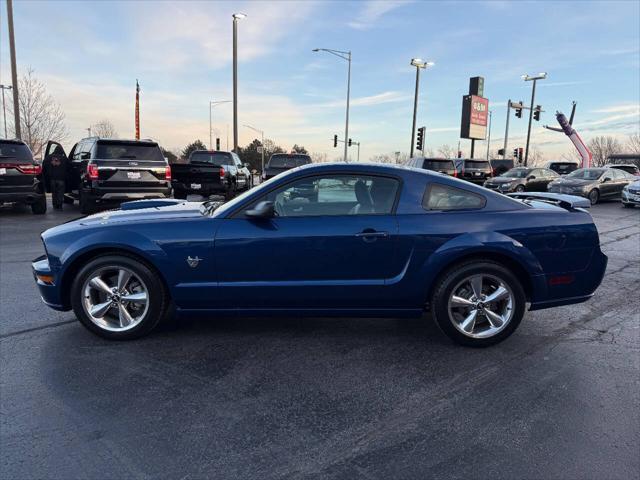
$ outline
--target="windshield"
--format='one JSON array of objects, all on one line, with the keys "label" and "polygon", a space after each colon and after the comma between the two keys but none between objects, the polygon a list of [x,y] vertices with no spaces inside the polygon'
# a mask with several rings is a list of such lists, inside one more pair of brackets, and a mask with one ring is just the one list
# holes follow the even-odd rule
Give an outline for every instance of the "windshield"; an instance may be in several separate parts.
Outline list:
[{"label": "windshield", "polygon": [[308,155],[296,154],[273,154],[268,163],[267,168],[295,168],[295,167],[311,163],[311,159]]},{"label": "windshield", "polygon": [[568,178],[573,178],[591,180],[595,180],[599,178],[605,171],[604,169],[589,168],[585,169],[578,169],[567,175]]},{"label": "windshield", "polygon": [[103,160],[131,159],[144,160],[164,161],[163,155],[157,144],[141,143],[136,142],[98,141],[97,145],[96,158]]},{"label": "windshield", "polygon": [[[254,188],[249,189],[227,202],[216,207],[215,210],[216,217],[223,215],[232,210],[239,204],[243,202],[247,197],[263,190],[273,183],[281,180],[281,176],[277,176],[265,181]],[[200,212],[204,215],[211,215],[214,211],[206,208],[210,202],[204,202]]]},{"label": "windshield", "polygon": [[524,178],[528,175],[529,171],[528,169],[521,169],[517,168],[508,171],[501,175],[500,174],[501,177],[514,178]]},{"label": "windshield", "polygon": [[226,152],[195,152],[190,156],[189,163],[209,164],[213,166],[217,166],[232,165],[234,164],[231,154]]},{"label": "windshield", "polygon": [[0,162],[9,160],[14,163],[33,163],[33,158],[30,150],[25,144],[9,142],[0,142]]}]

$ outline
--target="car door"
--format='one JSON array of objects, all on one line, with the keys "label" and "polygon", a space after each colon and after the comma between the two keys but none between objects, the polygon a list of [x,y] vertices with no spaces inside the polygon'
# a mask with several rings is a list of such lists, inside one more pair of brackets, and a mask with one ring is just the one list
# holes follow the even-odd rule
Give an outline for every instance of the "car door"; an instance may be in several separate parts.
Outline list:
[{"label": "car door", "polygon": [[527,190],[532,191],[543,191],[544,179],[544,175],[541,169],[533,169],[528,175],[529,180],[527,182]]},{"label": "car door", "polygon": [[611,169],[607,169],[602,176],[602,181],[600,185],[601,197],[604,198],[608,198],[614,196],[616,193],[617,189],[614,171]]},{"label": "car door", "polygon": [[[48,141],[44,150],[43,161],[43,167],[45,161],[47,161],[50,156],[54,154],[60,155],[66,157],[66,153],[63,147],[60,143],[51,140]],[[67,156],[68,164],[68,169],[66,173],[65,186],[65,192],[68,193],[71,191],[73,182],[73,172],[70,159]],[[49,183],[49,178],[45,179],[45,183],[48,187]]]},{"label": "car door", "polygon": [[543,184],[540,191],[547,192],[549,183],[559,178],[559,175],[555,172],[549,169],[543,169],[544,175],[544,179]]},{"label": "car door", "polygon": [[618,169],[611,169],[614,175],[613,182],[615,186],[615,190],[613,194],[614,198],[620,198],[623,188],[628,184],[628,180],[626,178],[626,172],[622,170]]},{"label": "car door", "polygon": [[[248,309],[309,309],[315,311],[345,308],[361,309],[378,307],[385,304],[385,281],[402,271],[395,254],[398,227],[394,211],[401,184],[399,178],[373,175],[328,173],[299,178],[273,190],[221,222],[215,238],[215,253],[220,307],[238,306]],[[243,213],[261,201],[274,201],[275,215],[271,218],[251,219]]]}]

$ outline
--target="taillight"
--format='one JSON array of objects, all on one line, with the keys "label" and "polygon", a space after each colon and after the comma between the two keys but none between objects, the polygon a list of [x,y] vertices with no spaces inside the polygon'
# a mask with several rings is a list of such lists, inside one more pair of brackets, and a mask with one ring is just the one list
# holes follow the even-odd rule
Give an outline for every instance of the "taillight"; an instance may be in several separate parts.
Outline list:
[{"label": "taillight", "polygon": [[454,175],[452,176],[457,178],[458,177],[457,170],[454,170],[453,174]]},{"label": "taillight", "polygon": [[99,178],[99,174],[97,165],[92,164],[88,164],[87,167],[87,174],[88,178],[92,180],[96,180]]},{"label": "taillight", "polygon": [[225,171],[224,167],[220,167],[220,180],[224,180],[225,176]]},{"label": "taillight", "polygon": [[39,165],[16,165],[15,168],[20,172],[24,174],[31,175],[39,175],[41,172],[41,166]]},{"label": "taillight", "polygon": [[165,178],[168,182],[169,181],[172,179],[171,168],[168,164],[165,169]]}]

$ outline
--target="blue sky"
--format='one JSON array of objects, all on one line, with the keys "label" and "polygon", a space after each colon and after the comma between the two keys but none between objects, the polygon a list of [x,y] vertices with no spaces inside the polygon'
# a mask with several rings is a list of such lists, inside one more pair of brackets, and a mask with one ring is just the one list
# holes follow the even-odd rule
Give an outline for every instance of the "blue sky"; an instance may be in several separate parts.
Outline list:
[{"label": "blue sky", "polygon": [[[413,56],[435,61],[436,65],[422,75],[418,124],[427,126],[426,145],[436,151],[441,144],[457,146],[462,95],[467,92],[469,76],[482,75],[493,115],[492,150],[499,148],[504,132],[507,99],[530,101],[530,85],[519,78],[522,73],[549,72],[548,80],[540,82],[536,101],[547,111],[533,130],[533,141],[549,158],[572,150],[564,136],[542,129],[542,124],[555,124],[554,110],[569,111],[572,99],[579,102],[575,125],[584,138],[609,133],[623,138],[640,128],[640,1],[581,2],[577,1],[508,2],[504,1],[396,2],[142,2],[40,2],[14,1],[14,9],[19,71],[32,67],[66,112],[70,143],[86,133],[86,127],[106,117],[114,123],[121,137],[133,137],[133,102],[136,77],[142,88],[142,135],[156,138],[167,148],[178,149],[197,137],[208,143],[208,101],[231,99],[231,13],[240,11],[248,15],[239,25],[239,123],[253,125],[286,149],[296,142],[333,160],[342,153],[332,147],[332,136],[344,132],[344,105],[347,63],[331,55],[311,52],[316,46],[353,51],[350,137],[362,143],[361,160],[376,154],[409,150],[415,69],[408,64]],[[9,58],[3,4],[0,52],[0,82],[10,83]],[[231,125],[231,105],[214,108],[214,122],[225,145],[227,125]],[[523,145],[527,121],[511,118],[510,146]],[[240,144],[247,144],[255,135],[250,129],[240,127]],[[468,139],[461,142],[468,152]]]}]

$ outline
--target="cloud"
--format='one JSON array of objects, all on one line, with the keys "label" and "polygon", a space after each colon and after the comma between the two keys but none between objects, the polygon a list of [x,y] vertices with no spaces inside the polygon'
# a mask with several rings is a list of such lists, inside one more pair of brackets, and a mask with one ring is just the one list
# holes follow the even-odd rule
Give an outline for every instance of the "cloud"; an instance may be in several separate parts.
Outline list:
[{"label": "cloud", "polygon": [[635,112],[637,115],[640,110],[640,105],[636,103],[630,103],[628,104],[623,104],[615,105],[598,109],[592,110],[592,112],[597,113],[626,113]]},{"label": "cloud", "polygon": [[[351,99],[349,105],[357,107],[362,106],[369,106],[404,101],[411,97],[398,91],[387,91],[379,94]],[[346,104],[344,100],[338,100],[314,105],[313,107],[333,108],[334,107],[342,107]]]},{"label": "cloud", "polygon": [[364,8],[356,15],[357,21],[348,22],[348,25],[352,28],[360,30],[365,30],[374,27],[378,20],[383,16],[391,11],[410,3],[410,0],[385,1],[377,0],[371,0],[366,2]]}]

